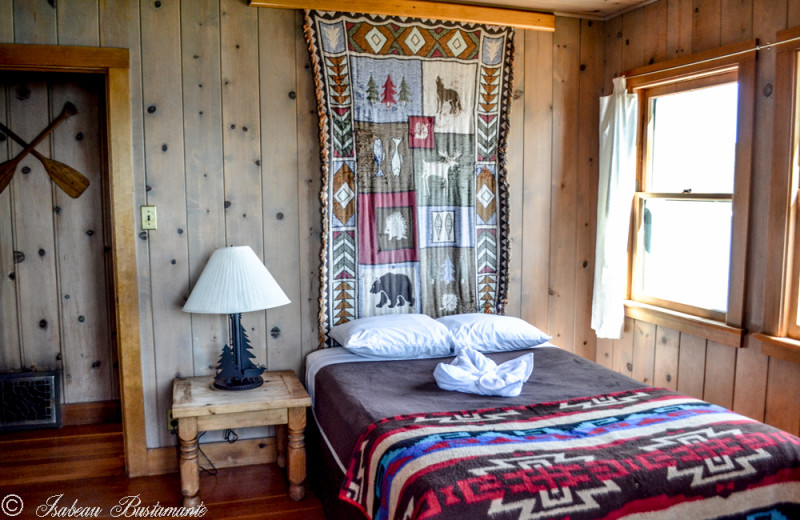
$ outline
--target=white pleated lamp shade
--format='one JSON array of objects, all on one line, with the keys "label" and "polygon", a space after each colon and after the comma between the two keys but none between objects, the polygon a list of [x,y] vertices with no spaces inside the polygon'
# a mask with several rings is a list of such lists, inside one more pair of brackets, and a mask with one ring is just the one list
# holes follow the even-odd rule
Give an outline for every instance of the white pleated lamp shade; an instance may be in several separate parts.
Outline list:
[{"label": "white pleated lamp shade", "polygon": [[219,248],[212,254],[184,306],[183,311],[193,313],[232,314],[263,310],[288,304],[290,301],[265,266],[249,246]]}]

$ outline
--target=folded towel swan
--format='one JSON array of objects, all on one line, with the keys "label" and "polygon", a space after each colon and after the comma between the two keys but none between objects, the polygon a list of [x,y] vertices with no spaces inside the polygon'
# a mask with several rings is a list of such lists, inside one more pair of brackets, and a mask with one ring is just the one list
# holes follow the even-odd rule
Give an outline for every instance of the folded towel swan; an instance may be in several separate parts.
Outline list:
[{"label": "folded towel swan", "polygon": [[523,384],[527,381],[532,372],[534,362],[533,353],[528,353],[499,365],[479,352],[471,348],[465,348],[460,350],[456,358],[450,363],[439,363],[434,371],[434,377],[439,387],[445,390],[457,391],[485,395],[505,396],[509,397],[518,396],[521,392]]}]

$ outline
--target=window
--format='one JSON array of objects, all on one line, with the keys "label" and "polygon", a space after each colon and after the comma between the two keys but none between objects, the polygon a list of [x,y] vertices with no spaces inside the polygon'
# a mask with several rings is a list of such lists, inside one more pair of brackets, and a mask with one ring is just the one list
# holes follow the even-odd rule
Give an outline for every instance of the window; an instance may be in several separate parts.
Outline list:
[{"label": "window", "polygon": [[637,189],[633,207],[629,286],[630,299],[641,304],[691,317],[722,322],[735,327],[741,326],[750,174],[750,141],[752,133],[752,90],[754,42],[632,71],[628,84],[639,96],[640,123],[639,127]]},{"label": "window", "polygon": [[764,308],[762,322],[769,335],[800,339],[800,324],[798,300],[800,296],[800,210],[800,150],[800,43],[800,27],[779,32],[776,57],[775,100],[773,140],[773,162],[769,210],[770,214],[768,234]]},{"label": "window", "polygon": [[799,55],[795,50],[790,70],[793,77],[794,88],[789,102],[794,105],[790,110],[792,130],[789,135],[791,140],[790,146],[789,163],[787,167],[790,186],[790,215],[791,221],[788,227],[792,234],[790,242],[793,254],[787,259],[791,262],[789,280],[786,289],[788,299],[785,326],[787,335],[794,338],[800,338],[800,321],[798,300],[800,296],[800,260],[800,240],[797,234],[799,229],[798,224],[800,217],[800,211],[798,211],[798,196],[800,192],[800,181],[798,177],[798,166],[800,159],[798,151],[798,138],[800,127],[800,115],[798,111],[800,96],[797,89],[798,80],[798,63]]},{"label": "window", "polygon": [[643,90],[641,110],[646,111],[642,156],[636,204],[637,225],[635,257],[631,291],[632,299],[723,320],[727,308],[732,206],[734,183],[738,84],[734,72]]}]

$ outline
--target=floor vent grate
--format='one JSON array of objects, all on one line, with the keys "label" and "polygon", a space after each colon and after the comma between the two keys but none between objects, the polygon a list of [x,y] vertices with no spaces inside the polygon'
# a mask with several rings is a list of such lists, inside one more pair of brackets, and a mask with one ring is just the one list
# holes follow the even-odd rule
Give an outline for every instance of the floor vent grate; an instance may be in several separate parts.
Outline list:
[{"label": "floor vent grate", "polygon": [[58,371],[32,372],[0,374],[0,431],[18,430],[36,428],[57,428],[61,426],[61,418]]}]

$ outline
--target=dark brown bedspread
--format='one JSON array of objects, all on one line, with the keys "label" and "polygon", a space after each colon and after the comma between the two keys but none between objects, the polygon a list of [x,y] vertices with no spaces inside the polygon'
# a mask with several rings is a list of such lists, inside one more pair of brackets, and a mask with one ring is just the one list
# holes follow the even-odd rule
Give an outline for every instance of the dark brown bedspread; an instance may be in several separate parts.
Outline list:
[{"label": "dark brown bedspread", "polygon": [[466,410],[526,405],[640,388],[646,386],[628,377],[605,368],[560,348],[544,347],[530,350],[488,354],[498,364],[531,351],[534,353],[534,371],[518,397],[493,397],[441,390],[432,376],[437,363],[452,361],[448,358],[394,361],[382,361],[338,364],[325,367],[316,374],[314,411],[319,425],[343,464],[347,465],[359,435],[372,423],[382,418],[403,414]]}]

